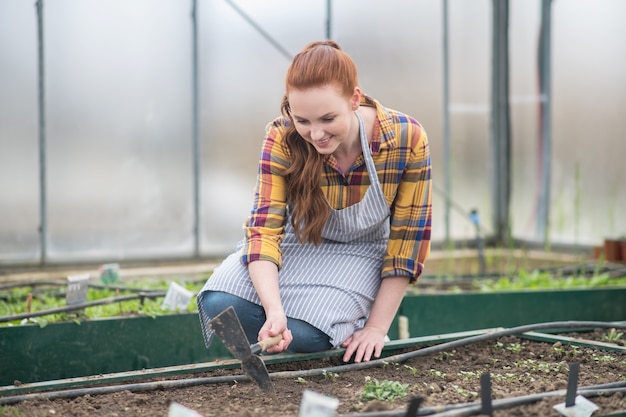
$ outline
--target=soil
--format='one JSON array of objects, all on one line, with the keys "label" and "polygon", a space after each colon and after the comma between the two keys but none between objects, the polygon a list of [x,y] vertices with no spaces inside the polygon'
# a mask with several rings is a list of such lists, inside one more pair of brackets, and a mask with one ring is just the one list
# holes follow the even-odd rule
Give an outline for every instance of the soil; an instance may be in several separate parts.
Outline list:
[{"label": "soil", "polygon": [[[331,367],[341,365],[339,355],[328,358],[268,365],[268,370],[273,376],[275,395],[265,393],[255,384],[246,379],[182,388],[133,392],[125,390],[109,394],[87,395],[66,399],[42,399],[25,401],[0,408],[0,416],[74,416],[78,417],[89,416],[148,416],[152,417],[167,416],[171,401],[175,402],[204,416],[239,417],[273,416],[280,417],[298,416],[304,391],[309,390],[340,400],[336,412],[340,415],[375,415],[375,411],[396,410],[399,415],[404,415],[412,399],[416,397],[424,398],[419,409],[458,404],[480,403],[480,375],[486,373],[491,375],[492,400],[536,394],[538,401],[527,405],[495,410],[493,416],[559,416],[552,406],[565,402],[564,396],[542,397],[542,393],[566,389],[570,364],[576,362],[580,364],[578,387],[620,382],[626,385],[626,353],[535,341],[511,336],[466,345],[409,359],[402,363],[384,360],[379,367],[336,372]],[[406,385],[406,397],[389,400],[366,400],[362,398],[368,377],[382,384],[394,382]],[[605,415],[626,410],[626,399],[623,392],[607,396],[586,397],[600,408],[593,416]],[[184,376],[190,378],[242,375],[242,370],[237,368]],[[282,377],[277,372],[302,370],[306,369],[328,369],[324,374]],[[592,333],[579,336],[589,340],[600,340],[600,333]]]}]

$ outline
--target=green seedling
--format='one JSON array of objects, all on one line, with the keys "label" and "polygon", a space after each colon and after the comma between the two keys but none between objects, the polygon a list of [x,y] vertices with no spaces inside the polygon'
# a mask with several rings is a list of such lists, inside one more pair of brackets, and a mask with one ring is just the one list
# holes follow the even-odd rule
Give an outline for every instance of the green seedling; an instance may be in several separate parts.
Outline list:
[{"label": "green seedling", "polygon": [[519,343],[509,343],[506,348],[508,350],[512,352],[518,353],[522,351],[523,349],[522,345]]},{"label": "green seedling", "polygon": [[442,352],[436,356],[435,357],[436,360],[439,361],[443,361],[448,359],[449,358],[454,356],[454,354],[449,352],[444,352],[446,351]]},{"label": "green seedling", "polygon": [[452,388],[460,395],[469,398],[477,397],[478,395],[478,393],[474,391],[469,391],[462,388],[456,385],[452,385]]},{"label": "green seedling", "polygon": [[408,384],[402,384],[396,381],[391,381],[387,380],[379,381],[366,375],[365,380],[364,392],[360,395],[362,399],[368,401],[373,400],[388,401],[392,401],[399,398],[404,398],[406,397],[409,386]]},{"label": "green seedling", "polygon": [[416,375],[419,371],[418,369],[409,365],[404,365],[404,368],[408,370],[414,375]]},{"label": "green seedling", "polygon": [[614,362],[616,359],[613,357],[609,355],[598,355],[595,353],[593,353],[592,356],[593,360],[597,362],[603,362],[607,363],[610,362]]},{"label": "green seedling", "polygon": [[333,381],[339,378],[339,374],[325,370],[323,370],[322,373],[325,379]]},{"label": "green seedling", "polygon": [[618,332],[615,328],[611,328],[608,333],[607,333],[602,336],[602,339],[612,343],[616,343],[620,341],[623,337],[623,333],[622,332]]},{"label": "green seedling", "polygon": [[503,374],[492,374],[491,377],[493,381],[508,383],[516,383],[520,382],[520,378],[515,374],[511,373],[507,373]]},{"label": "green seedling", "polygon": [[302,377],[298,377],[296,380],[297,383],[301,384],[305,384],[308,382]]},{"label": "green seedling", "polygon": [[429,369],[428,372],[430,375],[441,379],[445,379],[446,375],[444,372],[437,370],[433,369]]},{"label": "green seedling", "polygon": [[470,371],[462,371],[456,374],[458,375],[458,376],[466,380],[468,380],[479,379],[480,375],[476,372]]}]

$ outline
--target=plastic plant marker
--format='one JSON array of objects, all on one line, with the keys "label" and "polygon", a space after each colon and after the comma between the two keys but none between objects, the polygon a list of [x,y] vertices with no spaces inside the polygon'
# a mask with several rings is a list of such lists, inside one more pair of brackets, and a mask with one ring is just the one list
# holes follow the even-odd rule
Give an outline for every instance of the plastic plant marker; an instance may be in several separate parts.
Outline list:
[{"label": "plastic plant marker", "polygon": [[564,403],[556,404],[553,408],[562,415],[566,417],[590,417],[599,407],[584,397],[579,394],[575,399],[575,405],[568,407]]},{"label": "plastic plant marker", "polygon": [[304,390],[299,412],[299,417],[334,417],[339,402],[338,398],[326,396],[310,390]]},{"label": "plastic plant marker", "polygon": [[171,282],[161,307],[162,310],[170,310],[174,311],[179,310],[186,310],[189,303],[193,297],[194,293],[179,285],[174,282]]},{"label": "plastic plant marker", "polygon": [[84,274],[84,275],[68,276],[67,279],[68,283],[66,293],[66,304],[69,306],[85,303],[87,299],[87,294],[90,274]]},{"label": "plastic plant marker", "polygon": [[491,388],[491,384],[490,373],[484,373],[480,376],[481,396],[481,415],[493,416],[493,409],[491,397],[492,395]]},{"label": "plastic plant marker", "polygon": [[590,417],[598,408],[595,404],[580,395],[576,396],[578,385],[578,379],[580,363],[578,362],[572,362],[569,366],[568,384],[566,394],[565,402],[554,406],[554,409],[566,417]]},{"label": "plastic plant marker", "polygon": [[179,404],[175,402],[171,402],[168,412],[168,417],[203,417],[202,415],[194,410],[190,409]]},{"label": "plastic plant marker", "polygon": [[574,362],[569,365],[568,384],[566,393],[565,406],[570,407],[574,406],[578,387],[578,379],[580,363],[578,362]]},{"label": "plastic plant marker", "polygon": [[119,282],[120,281],[119,270],[119,264],[115,263],[111,263],[109,264],[103,264],[100,268],[100,279],[102,283],[106,285]]},{"label": "plastic plant marker", "polygon": [[414,397],[410,402],[406,412],[405,417],[417,417],[418,415],[419,409],[424,399],[423,397]]}]

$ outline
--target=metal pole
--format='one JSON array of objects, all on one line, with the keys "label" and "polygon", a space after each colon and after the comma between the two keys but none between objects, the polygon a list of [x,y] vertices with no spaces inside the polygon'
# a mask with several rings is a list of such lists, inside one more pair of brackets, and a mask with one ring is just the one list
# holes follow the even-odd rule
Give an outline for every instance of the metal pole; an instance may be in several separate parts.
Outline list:
[{"label": "metal pole", "polygon": [[239,7],[231,0],[224,0],[245,20],[263,37],[269,42],[286,58],[290,61],[293,58],[291,53],[285,48],[281,45],[266,31]]},{"label": "metal pole", "polygon": [[[449,53],[448,36],[449,32],[448,25],[449,16],[448,9],[448,0],[443,0],[443,68],[443,105],[444,127],[444,181],[445,195],[451,196],[451,152],[449,98]],[[447,197],[445,203],[444,219],[445,225],[445,236],[446,248],[450,245],[450,222],[451,202]]]},{"label": "metal pole", "polygon": [[551,167],[551,53],[551,6],[552,0],[542,0],[541,5],[541,28],[539,40],[539,53],[538,60],[539,64],[540,106],[541,166],[540,193],[536,229],[536,240],[543,241],[544,246],[548,245],[549,239],[549,222]]},{"label": "metal pole", "polygon": [[327,15],[326,20],[326,39],[331,39],[332,17],[332,0],[327,0],[326,7],[326,11]]},{"label": "metal pole", "polygon": [[197,0],[192,0],[192,12],[191,16],[192,20],[192,95],[193,105],[192,109],[193,139],[193,201],[194,215],[193,225],[194,241],[194,256],[199,258],[200,254],[201,227],[200,220],[200,149],[199,126],[199,86],[198,63],[198,36],[197,13]]},{"label": "metal pole", "polygon": [[493,0],[492,69],[492,130],[491,134],[492,144],[492,185],[494,234],[497,243],[504,244],[509,241],[510,170],[510,129],[508,55],[508,0]]},{"label": "metal pole", "polygon": [[39,130],[38,134],[39,150],[39,175],[40,197],[40,222],[39,226],[40,248],[40,263],[45,264],[47,260],[47,240],[48,236],[47,215],[46,165],[45,108],[45,82],[44,59],[44,39],[43,16],[43,0],[36,0],[38,42],[38,108]]}]

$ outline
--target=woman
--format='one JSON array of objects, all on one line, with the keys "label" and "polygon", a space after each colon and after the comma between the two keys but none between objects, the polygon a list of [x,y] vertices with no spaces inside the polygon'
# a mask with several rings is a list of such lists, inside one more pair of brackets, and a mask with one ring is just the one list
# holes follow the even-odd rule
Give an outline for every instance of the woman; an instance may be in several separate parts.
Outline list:
[{"label": "woman", "polygon": [[387,108],[362,92],[358,85],[357,69],[352,59],[333,40],[310,43],[295,57],[288,70],[280,117],[269,124],[264,138],[252,211],[245,225],[245,238],[214,272],[198,296],[198,305],[206,343],[210,344],[212,335],[207,322],[228,307],[233,306],[251,343],[281,334],[283,340],[267,352],[311,352],[340,347],[346,348],[343,360],[359,362],[380,357],[387,333],[408,285],[417,281],[430,248],[431,209],[431,170],[427,136],[420,124],[409,116]]}]

